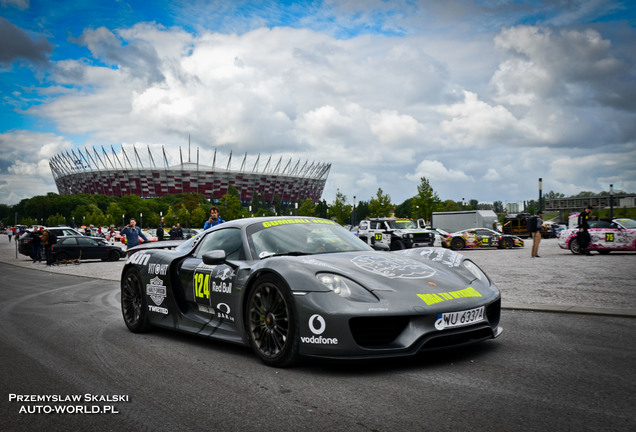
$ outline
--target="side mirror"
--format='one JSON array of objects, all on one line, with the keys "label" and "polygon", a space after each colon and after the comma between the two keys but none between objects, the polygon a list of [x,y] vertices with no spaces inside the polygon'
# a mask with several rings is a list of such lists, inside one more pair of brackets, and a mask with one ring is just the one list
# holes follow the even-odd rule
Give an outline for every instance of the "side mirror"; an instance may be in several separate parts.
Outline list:
[{"label": "side mirror", "polygon": [[202,257],[203,263],[209,265],[216,265],[224,263],[226,259],[226,254],[224,250],[214,250],[206,253]]}]

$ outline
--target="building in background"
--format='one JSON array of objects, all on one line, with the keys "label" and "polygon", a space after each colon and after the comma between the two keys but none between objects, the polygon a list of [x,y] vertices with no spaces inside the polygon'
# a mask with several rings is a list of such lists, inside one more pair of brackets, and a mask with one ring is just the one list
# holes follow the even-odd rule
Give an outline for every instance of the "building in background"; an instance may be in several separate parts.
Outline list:
[{"label": "building in background", "polygon": [[[331,164],[296,160],[280,157],[276,160],[270,156],[264,164],[259,157],[248,162],[247,153],[242,159],[239,169],[232,168],[232,152],[225,163],[218,165],[216,149],[209,165],[199,163],[199,149],[195,162],[191,162],[188,149],[188,161],[183,163],[183,155],[179,147],[180,163],[170,165],[163,146],[160,159],[155,157],[148,146],[148,154],[143,160],[135,146],[129,156],[122,145],[119,153],[111,146],[110,153],[101,146],[101,153],[94,147],[90,150],[75,149],[55,155],[49,162],[59,194],[101,194],[109,196],[122,196],[134,194],[144,198],[151,198],[180,193],[201,193],[211,200],[217,200],[227,193],[230,184],[238,190],[241,201],[248,202],[255,193],[267,201],[273,201],[277,195],[283,203],[297,202],[308,198],[315,202],[320,200],[330,170]],[[160,165],[155,164],[156,159],[163,161]]]}]

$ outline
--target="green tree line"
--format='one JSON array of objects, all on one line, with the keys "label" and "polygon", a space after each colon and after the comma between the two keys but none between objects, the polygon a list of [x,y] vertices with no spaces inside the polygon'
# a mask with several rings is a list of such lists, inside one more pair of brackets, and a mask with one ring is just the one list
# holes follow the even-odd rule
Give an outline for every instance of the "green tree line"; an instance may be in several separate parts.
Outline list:
[{"label": "green tree line", "polygon": [[[230,185],[227,194],[213,204],[202,194],[194,193],[171,195],[156,198],[144,199],[135,195],[116,197],[95,194],[59,195],[55,193],[25,199],[14,205],[0,204],[0,222],[6,226],[17,224],[28,225],[40,224],[50,226],[62,225],[81,226],[85,225],[104,226],[123,226],[131,218],[135,218],[142,227],[172,226],[178,223],[185,227],[202,227],[213,205],[219,207],[224,221],[253,216],[294,215],[319,217],[332,219],[341,224],[357,224],[360,220],[370,217],[394,216],[430,220],[433,212],[470,210],[482,208],[477,200],[459,201],[441,200],[425,177],[421,177],[414,196],[399,204],[394,204],[389,195],[379,188],[375,196],[357,202],[353,196],[353,204],[338,188],[334,202],[329,204],[324,200],[315,203],[309,197],[290,204],[283,204],[277,195],[272,201],[266,201],[260,192],[255,191],[252,200],[248,203],[241,202],[238,190]],[[504,208],[500,200],[488,207],[503,216]],[[562,194],[551,191],[544,195],[546,199],[565,197]],[[598,196],[606,193],[583,192],[577,196]],[[528,212],[538,207],[536,201],[528,201]]]}]

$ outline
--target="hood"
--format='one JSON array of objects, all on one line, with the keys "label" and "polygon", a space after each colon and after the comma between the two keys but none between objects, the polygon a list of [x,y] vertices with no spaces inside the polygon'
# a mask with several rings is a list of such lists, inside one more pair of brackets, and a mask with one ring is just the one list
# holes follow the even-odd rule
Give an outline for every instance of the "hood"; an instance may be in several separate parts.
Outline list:
[{"label": "hood", "polygon": [[410,291],[414,293],[437,293],[443,291],[464,289],[470,286],[486,287],[490,285],[485,276],[485,281],[479,279],[463,266],[464,259],[462,255],[450,250],[439,248],[417,248],[402,251],[390,252],[367,252],[328,254],[300,257],[295,258],[302,263],[306,270],[310,267],[317,273],[321,272],[336,273],[347,277],[355,281],[371,291],[397,291],[401,292]]}]

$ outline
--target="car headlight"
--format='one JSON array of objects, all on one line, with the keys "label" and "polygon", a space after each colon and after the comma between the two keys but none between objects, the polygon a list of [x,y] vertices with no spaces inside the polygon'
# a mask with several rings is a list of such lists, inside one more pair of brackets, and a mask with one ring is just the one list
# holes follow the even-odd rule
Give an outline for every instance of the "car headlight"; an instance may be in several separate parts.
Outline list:
[{"label": "car headlight", "polygon": [[354,301],[367,302],[378,302],[379,300],[373,294],[357,283],[345,277],[339,275],[327,273],[318,273],[316,276],[319,281],[333,292],[344,298]]},{"label": "car headlight", "polygon": [[475,278],[479,280],[487,286],[491,285],[490,279],[488,277],[476,264],[469,260],[464,260],[461,265],[472,274]]}]

